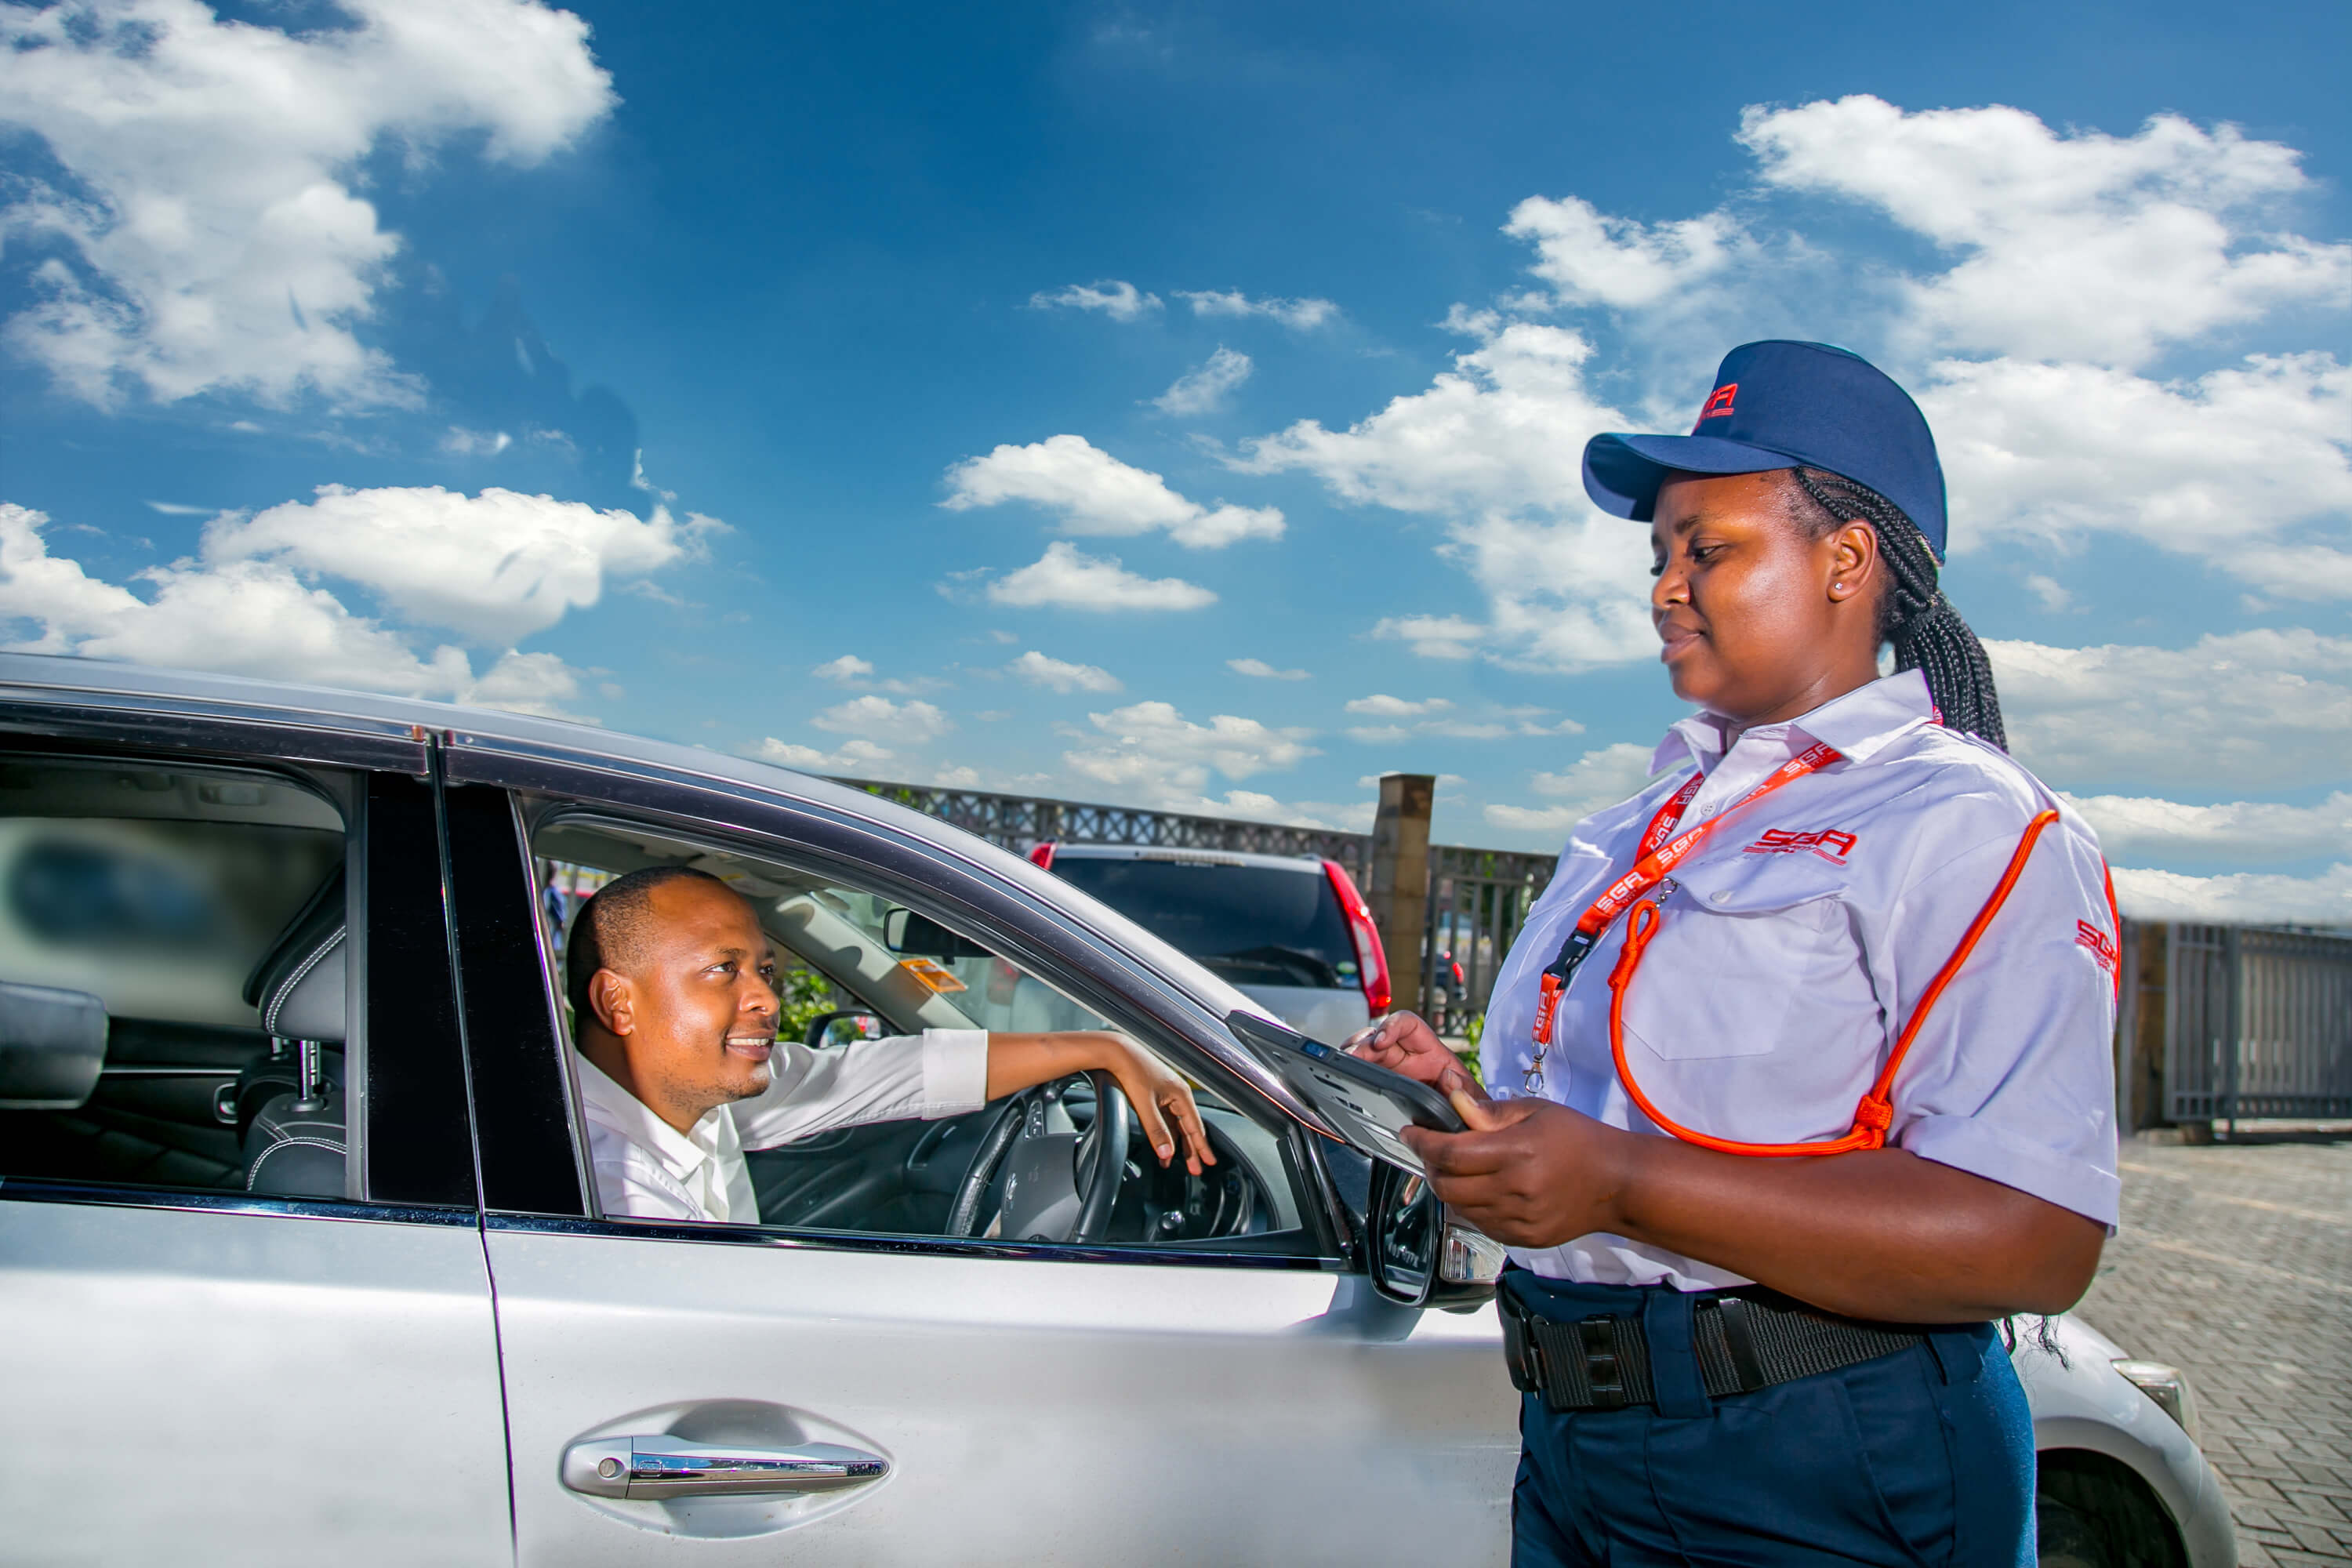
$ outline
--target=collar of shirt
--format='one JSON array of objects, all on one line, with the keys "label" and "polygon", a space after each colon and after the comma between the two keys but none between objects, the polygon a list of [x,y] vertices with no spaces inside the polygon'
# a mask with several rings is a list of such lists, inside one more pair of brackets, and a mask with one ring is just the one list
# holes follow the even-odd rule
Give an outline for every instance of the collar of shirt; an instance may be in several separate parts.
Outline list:
[{"label": "collar of shirt", "polygon": [[730,1193],[736,1170],[741,1166],[741,1149],[728,1106],[708,1112],[688,1133],[680,1133],[582,1054],[574,1052],[587,1119],[625,1139],[652,1157],[657,1166],[694,1197],[711,1220],[724,1224],[730,1218]]},{"label": "collar of shirt", "polygon": [[[1909,670],[1885,677],[1835,699],[1792,721],[1748,729],[1731,750],[1737,752],[1751,741],[1775,753],[1802,749],[1790,743],[1793,734],[1833,746],[1849,763],[1864,763],[1898,738],[1935,718],[1936,710],[1922,671]],[[1727,754],[1724,739],[1730,721],[1719,715],[1702,711],[1673,724],[1654,752],[1650,771],[1653,776],[1688,761],[1709,775]]]}]

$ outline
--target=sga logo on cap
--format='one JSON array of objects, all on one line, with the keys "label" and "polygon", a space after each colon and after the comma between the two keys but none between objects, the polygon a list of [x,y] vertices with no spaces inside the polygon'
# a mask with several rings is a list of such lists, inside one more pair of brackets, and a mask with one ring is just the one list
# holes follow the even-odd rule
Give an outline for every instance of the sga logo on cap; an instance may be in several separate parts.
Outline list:
[{"label": "sga logo on cap", "polygon": [[1738,387],[1737,381],[1717,386],[1704,405],[1694,426],[1694,435],[1698,426],[1710,418],[1729,416],[1735,412],[1734,402]]}]

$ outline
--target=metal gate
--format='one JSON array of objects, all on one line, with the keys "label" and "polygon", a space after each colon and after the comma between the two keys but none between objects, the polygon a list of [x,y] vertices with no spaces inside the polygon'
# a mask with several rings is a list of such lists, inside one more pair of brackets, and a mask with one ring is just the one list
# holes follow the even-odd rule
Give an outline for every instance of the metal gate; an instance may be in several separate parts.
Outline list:
[{"label": "metal gate", "polygon": [[[1497,970],[1555,868],[1555,857],[1432,844],[1430,847],[1430,891],[1423,939],[1423,993],[1416,1008],[1443,1032],[1458,1032],[1487,1005]],[[1399,997],[1399,1007],[1414,1007],[1413,1000]],[[1463,975],[1456,984],[1452,969],[1458,964]]]},{"label": "metal gate", "polygon": [[2168,930],[2165,1047],[2167,1119],[2178,1121],[2263,1118],[2325,1119],[2352,1115],[2352,938],[2224,926],[2175,923]]}]

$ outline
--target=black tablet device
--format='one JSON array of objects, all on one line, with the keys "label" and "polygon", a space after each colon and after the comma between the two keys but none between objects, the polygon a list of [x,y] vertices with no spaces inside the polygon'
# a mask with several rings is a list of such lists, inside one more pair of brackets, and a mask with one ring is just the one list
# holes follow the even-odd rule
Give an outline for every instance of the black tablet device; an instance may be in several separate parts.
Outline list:
[{"label": "black tablet device", "polygon": [[1396,1134],[1410,1122],[1449,1133],[1466,1131],[1465,1124],[1450,1102],[1428,1086],[1302,1036],[1282,1025],[1239,1011],[1228,1016],[1228,1026],[1253,1047],[1360,1152],[1424,1174],[1420,1160]]}]

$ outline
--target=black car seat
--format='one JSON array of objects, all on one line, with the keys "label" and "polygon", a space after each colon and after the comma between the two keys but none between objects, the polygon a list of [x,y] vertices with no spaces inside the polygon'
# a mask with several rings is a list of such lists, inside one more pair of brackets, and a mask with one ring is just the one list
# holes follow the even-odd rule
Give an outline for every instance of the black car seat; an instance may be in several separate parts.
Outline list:
[{"label": "black car seat", "polygon": [[320,886],[271,946],[247,983],[244,998],[257,1009],[261,1027],[272,1037],[269,1051],[241,1071],[236,1093],[236,1109],[245,1158],[245,1187],[253,1193],[338,1198],[346,1195],[346,1128],[343,1080],[350,964],[344,873],[339,867]]}]

